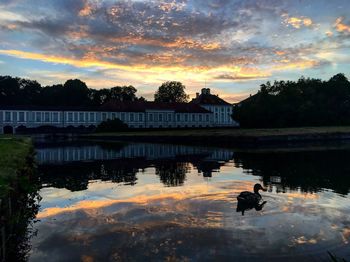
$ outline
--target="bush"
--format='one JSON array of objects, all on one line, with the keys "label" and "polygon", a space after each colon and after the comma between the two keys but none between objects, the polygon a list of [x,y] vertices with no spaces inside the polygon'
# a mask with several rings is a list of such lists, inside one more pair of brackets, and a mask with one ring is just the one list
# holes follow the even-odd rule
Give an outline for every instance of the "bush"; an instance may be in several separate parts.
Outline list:
[{"label": "bush", "polygon": [[129,126],[119,119],[115,119],[113,120],[107,119],[107,120],[100,123],[97,127],[96,132],[114,132],[118,131],[127,130]]}]

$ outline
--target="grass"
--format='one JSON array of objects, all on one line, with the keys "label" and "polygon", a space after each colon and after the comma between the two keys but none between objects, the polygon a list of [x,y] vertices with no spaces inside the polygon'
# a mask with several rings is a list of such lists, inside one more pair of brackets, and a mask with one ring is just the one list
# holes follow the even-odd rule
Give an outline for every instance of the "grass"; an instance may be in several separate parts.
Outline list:
[{"label": "grass", "polygon": [[29,138],[19,138],[12,136],[0,136],[0,196],[6,194],[10,188],[10,185],[13,180],[17,179],[17,175],[19,170],[23,168],[26,164],[26,159],[31,149],[31,142]]},{"label": "grass", "polygon": [[332,126],[328,127],[310,127],[288,128],[255,129],[239,129],[241,128],[233,129],[193,129],[171,130],[148,130],[115,132],[107,133],[97,133],[90,135],[94,137],[113,136],[119,137],[128,136],[145,136],[150,137],[154,136],[173,137],[209,137],[256,137],[273,136],[296,135],[309,135],[320,134],[343,133],[350,133],[350,126]]}]

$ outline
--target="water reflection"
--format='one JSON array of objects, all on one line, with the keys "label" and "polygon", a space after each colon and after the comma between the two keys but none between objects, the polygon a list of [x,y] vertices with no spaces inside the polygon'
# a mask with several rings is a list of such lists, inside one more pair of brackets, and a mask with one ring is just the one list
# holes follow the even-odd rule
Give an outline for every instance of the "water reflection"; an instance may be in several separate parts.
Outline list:
[{"label": "water reflection", "polygon": [[[343,258],[350,258],[350,221],[346,216],[350,211],[348,203],[349,179],[344,177],[348,165],[346,156],[350,154],[346,151],[270,153],[266,152],[234,152],[228,149],[147,144],[120,144],[116,145],[92,144],[84,144],[71,146],[38,146],[39,169],[41,173],[41,209],[37,216],[41,221],[35,225],[39,233],[32,241],[31,261],[47,261],[54,258],[58,261],[141,261],[156,260],[191,261],[237,260],[252,261],[257,260],[274,261],[317,260],[328,259],[327,250]],[[263,200],[258,205],[248,206],[237,201],[237,197],[243,191],[251,191],[257,182],[269,187],[267,192],[261,192]],[[338,165],[332,169],[327,166]],[[90,157],[97,157],[95,161]]]},{"label": "water reflection", "polygon": [[191,147],[178,145],[140,144],[129,144],[122,146],[120,144],[115,148],[101,144],[95,144],[91,145],[68,146],[50,147],[37,147],[37,158],[40,165],[40,172],[43,174],[42,179],[43,184],[48,187],[53,186],[59,188],[66,188],[72,191],[86,190],[90,180],[95,180],[110,181],[127,185],[134,185],[138,182],[136,175],[139,171],[151,166],[155,168],[155,172],[159,177],[161,182],[167,186],[182,186],[190,169],[190,164],[206,177],[211,177],[213,172],[218,172],[222,166],[233,158],[233,154],[232,150]]},{"label": "water reflection", "polygon": [[336,150],[328,151],[281,152],[235,152],[234,159],[235,166],[243,168],[248,174],[263,177],[264,184],[277,187],[277,192],[285,192],[289,189],[296,190],[300,189],[305,192],[317,192],[325,188],[331,189],[340,194],[348,194],[350,189],[350,167],[349,163],[350,155],[350,150]]}]

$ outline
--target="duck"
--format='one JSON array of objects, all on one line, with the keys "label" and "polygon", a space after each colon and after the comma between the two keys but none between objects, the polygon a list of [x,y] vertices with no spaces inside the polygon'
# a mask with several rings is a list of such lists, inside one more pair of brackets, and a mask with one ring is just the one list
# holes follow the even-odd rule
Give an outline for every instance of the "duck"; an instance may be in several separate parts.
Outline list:
[{"label": "duck", "polygon": [[254,185],[254,193],[247,191],[245,191],[241,192],[237,198],[238,201],[243,202],[247,204],[251,204],[253,205],[259,203],[262,198],[260,194],[259,195],[259,190],[266,191],[268,190],[264,188],[261,186],[262,185],[258,183]]},{"label": "duck", "polygon": [[237,198],[238,202],[237,208],[236,212],[242,212],[243,217],[244,216],[244,212],[253,208],[257,211],[261,211],[264,206],[264,205],[268,202],[264,201],[261,203],[262,198],[260,194],[259,195],[259,190],[268,191],[259,184],[255,184],[254,187],[254,193],[247,191],[245,191],[241,192]]}]

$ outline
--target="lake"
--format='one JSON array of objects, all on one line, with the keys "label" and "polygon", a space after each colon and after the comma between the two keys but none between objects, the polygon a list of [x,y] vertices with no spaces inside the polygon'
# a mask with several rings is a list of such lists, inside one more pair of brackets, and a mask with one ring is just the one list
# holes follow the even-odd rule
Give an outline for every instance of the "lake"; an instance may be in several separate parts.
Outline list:
[{"label": "lake", "polygon": [[[160,144],[134,143],[81,143],[36,144],[40,186],[40,208],[33,228],[36,233],[30,239],[29,261],[219,261],[282,261],[330,261],[327,251],[340,258],[350,259],[350,204],[349,200],[350,178],[350,146],[293,148],[286,150],[240,150]],[[257,210],[237,210],[237,197],[241,191],[252,191],[255,183],[261,183],[268,191],[260,193],[266,204]]]}]

